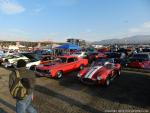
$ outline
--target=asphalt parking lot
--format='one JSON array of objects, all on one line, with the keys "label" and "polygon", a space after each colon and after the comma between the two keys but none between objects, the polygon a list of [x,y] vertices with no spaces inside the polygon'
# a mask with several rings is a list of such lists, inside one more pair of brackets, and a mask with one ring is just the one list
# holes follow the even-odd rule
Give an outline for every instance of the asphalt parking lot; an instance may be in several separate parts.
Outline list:
[{"label": "asphalt parking lot", "polygon": [[[112,110],[125,110],[130,110],[127,112],[134,112],[133,109],[136,112],[150,112],[150,77],[149,73],[143,73],[127,71],[123,71],[121,76],[115,79],[110,86],[106,88],[101,86],[90,86],[82,84],[75,76],[77,72],[73,72],[66,75],[61,79],[57,80],[58,79],[42,78],[37,78],[37,83],[35,91],[34,107],[35,106],[39,113],[90,113],[109,112],[113,112]],[[8,88],[8,77],[9,71],[6,70],[2,68],[0,68],[0,113],[15,113],[15,100],[12,99],[9,93]]]}]

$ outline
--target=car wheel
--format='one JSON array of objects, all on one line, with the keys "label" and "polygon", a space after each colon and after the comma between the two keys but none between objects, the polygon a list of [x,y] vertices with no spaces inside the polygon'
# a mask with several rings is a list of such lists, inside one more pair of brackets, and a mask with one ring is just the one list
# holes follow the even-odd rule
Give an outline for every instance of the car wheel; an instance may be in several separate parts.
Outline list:
[{"label": "car wheel", "polygon": [[110,84],[110,78],[109,75],[106,79],[105,84],[105,86],[109,86]]},{"label": "car wheel", "polygon": [[62,73],[63,75],[62,71],[58,71],[56,74],[56,76],[58,79],[62,78]]},{"label": "car wheel", "polygon": [[84,64],[80,65],[79,69],[82,70],[84,69],[84,65],[82,65]]}]

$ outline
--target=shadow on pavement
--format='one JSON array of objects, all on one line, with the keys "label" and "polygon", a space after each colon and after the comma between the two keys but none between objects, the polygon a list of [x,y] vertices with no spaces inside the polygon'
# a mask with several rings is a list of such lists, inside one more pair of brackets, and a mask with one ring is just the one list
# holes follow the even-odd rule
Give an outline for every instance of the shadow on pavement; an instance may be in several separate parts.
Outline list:
[{"label": "shadow on pavement", "polygon": [[35,90],[41,93],[45,94],[49,96],[51,96],[55,98],[57,98],[72,105],[76,106],[88,112],[96,113],[100,113],[103,111],[100,111],[85,104],[83,104],[80,102],[71,98],[56,92],[49,89],[45,87],[38,85],[37,85],[35,89],[37,89]]},{"label": "shadow on pavement", "polygon": [[121,104],[126,104],[136,106],[141,108],[145,108],[150,106],[150,76],[139,74],[123,73],[120,77],[115,79],[110,86],[106,88],[102,87],[89,87],[85,92],[91,95],[91,96],[95,96],[97,97],[106,99],[111,101],[120,103]]},{"label": "shadow on pavement", "polygon": [[85,88],[86,87],[82,84],[81,83],[78,78],[77,75],[79,72],[80,71],[74,71],[69,73],[68,73],[64,75],[62,79],[59,79],[59,82],[60,86],[64,86],[63,87],[75,90],[79,91]]},{"label": "shadow on pavement", "polygon": [[123,72],[121,76],[115,79],[109,87],[96,86],[92,86],[81,84],[75,75],[77,74],[76,72],[74,73],[75,72],[71,73],[62,79],[59,80],[59,84],[64,87],[67,88],[75,90],[79,90],[79,91],[87,87],[87,88],[88,89],[83,91],[94,97],[104,98],[104,99],[108,100],[122,104],[126,104],[135,106],[143,108],[148,107],[150,106],[150,76],[138,73]]},{"label": "shadow on pavement", "polygon": [[0,113],[9,113],[4,110],[5,109],[0,108]]},{"label": "shadow on pavement", "polygon": [[[11,104],[0,98],[0,103],[4,105],[14,111],[15,111],[15,106],[14,106]],[[0,110],[1,111],[1,107]],[[4,113],[5,113],[6,112],[4,112]],[[1,113],[1,112],[0,112],[0,113]],[[3,113],[3,112],[2,112],[2,113]]]}]

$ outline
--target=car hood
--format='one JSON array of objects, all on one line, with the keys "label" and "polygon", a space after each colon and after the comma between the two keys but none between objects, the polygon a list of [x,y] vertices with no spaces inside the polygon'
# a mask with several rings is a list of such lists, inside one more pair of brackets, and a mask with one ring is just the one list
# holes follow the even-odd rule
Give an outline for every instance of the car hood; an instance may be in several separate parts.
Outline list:
[{"label": "car hood", "polygon": [[105,69],[105,67],[101,66],[96,66],[88,68],[87,68],[79,72],[79,74],[82,76],[80,77],[92,79],[96,79],[98,75],[102,75],[100,74],[104,73]]},{"label": "car hood", "polygon": [[64,63],[52,63],[50,64],[46,64],[38,65],[36,68],[43,70],[49,70],[53,68],[56,68],[62,66],[60,65]]},{"label": "car hood", "polygon": [[28,62],[26,65],[26,67],[29,67],[33,65],[39,65],[40,63],[40,61],[36,61],[34,62]]}]

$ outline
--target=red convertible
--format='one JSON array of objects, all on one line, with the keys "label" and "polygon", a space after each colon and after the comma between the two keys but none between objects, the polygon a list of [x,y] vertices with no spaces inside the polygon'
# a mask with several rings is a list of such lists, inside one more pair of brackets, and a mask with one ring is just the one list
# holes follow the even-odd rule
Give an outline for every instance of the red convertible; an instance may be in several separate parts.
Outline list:
[{"label": "red convertible", "polygon": [[49,64],[40,65],[36,67],[36,71],[35,72],[37,76],[43,76],[55,78],[61,78],[63,74],[67,73],[68,72],[72,71],[76,69],[80,69],[81,71],[86,65],[87,67],[88,61],[87,59],[83,59],[73,56],[61,56],[63,57],[59,57],[55,62],[52,62]]},{"label": "red convertible", "polygon": [[86,69],[80,71],[78,75],[77,75],[81,81],[82,82],[86,84],[92,85],[95,84],[101,84],[107,86],[109,85],[111,80],[113,80],[116,76],[121,74],[121,66],[120,64],[116,64],[114,63],[114,59],[110,58],[112,59],[99,59],[88,68],[84,68]]}]

